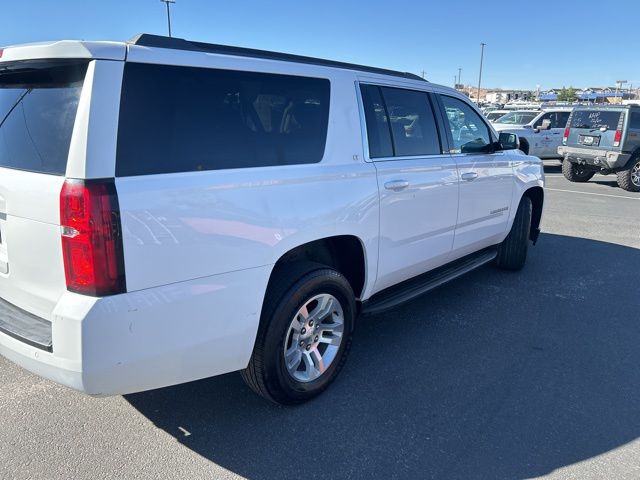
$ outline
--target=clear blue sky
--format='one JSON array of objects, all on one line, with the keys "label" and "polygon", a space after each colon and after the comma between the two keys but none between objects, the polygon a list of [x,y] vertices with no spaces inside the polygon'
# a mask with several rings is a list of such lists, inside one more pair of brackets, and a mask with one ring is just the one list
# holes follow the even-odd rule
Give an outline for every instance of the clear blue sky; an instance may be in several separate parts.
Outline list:
[{"label": "clear blue sky", "polygon": [[[461,66],[463,83],[477,84],[481,41],[486,43],[483,86],[534,89],[538,83],[543,89],[572,85],[578,87],[614,85],[616,80],[627,80],[640,87],[640,64],[638,60],[640,4],[637,0],[609,2],[586,0],[527,1],[405,0],[177,0],[172,9],[173,36],[205,41],[281,51],[372,65],[418,73],[425,69],[428,80],[450,85]],[[166,34],[165,6],[157,0],[7,0],[2,3],[0,35],[0,45],[55,39],[125,40],[140,32]]]}]

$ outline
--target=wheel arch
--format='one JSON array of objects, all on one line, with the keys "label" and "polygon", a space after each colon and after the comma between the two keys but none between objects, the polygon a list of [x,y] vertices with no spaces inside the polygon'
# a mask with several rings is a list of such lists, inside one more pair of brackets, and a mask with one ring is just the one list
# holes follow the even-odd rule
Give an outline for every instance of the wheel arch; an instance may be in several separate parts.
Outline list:
[{"label": "wheel arch", "polygon": [[639,146],[635,148],[631,154],[629,159],[624,168],[625,169],[630,168],[633,166],[633,162],[637,160],[640,156],[640,146]]},{"label": "wheel arch", "polygon": [[353,289],[356,298],[360,297],[365,290],[367,275],[367,259],[365,246],[361,239],[354,235],[339,235],[318,239],[296,246],[281,255],[275,264],[269,280],[270,285],[274,276],[284,266],[305,262],[311,262],[328,266],[338,271],[344,275]]},{"label": "wheel arch", "polygon": [[528,197],[532,203],[532,217],[530,233],[530,238],[534,244],[536,243],[540,232],[540,226],[544,202],[544,191],[542,187],[538,186],[535,186],[528,189],[523,193],[523,197]]}]

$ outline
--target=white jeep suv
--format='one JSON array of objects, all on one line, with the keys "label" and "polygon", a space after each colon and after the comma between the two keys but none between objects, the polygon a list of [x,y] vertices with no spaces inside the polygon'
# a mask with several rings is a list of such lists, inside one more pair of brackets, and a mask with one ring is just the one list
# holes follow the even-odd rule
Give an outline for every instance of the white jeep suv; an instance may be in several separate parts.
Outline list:
[{"label": "white jeep suv", "polygon": [[561,159],[556,149],[562,144],[563,132],[573,108],[556,108],[558,109],[532,110],[521,110],[513,111],[493,121],[494,128],[499,132],[508,132],[518,135],[520,143],[520,148],[524,153],[536,156],[543,159],[552,158]]},{"label": "white jeep suv", "polygon": [[38,374],[91,395],[126,394],[241,370],[246,381],[258,393],[275,402],[290,404],[309,400],[328,386],[344,363],[358,314],[391,308],[487,262],[513,270],[524,266],[529,241],[537,239],[543,204],[543,171],[540,159],[518,152],[516,136],[498,135],[469,100],[452,89],[432,84],[411,74],[292,55],[142,35],[127,43],[66,41],[0,48],[0,354]]}]

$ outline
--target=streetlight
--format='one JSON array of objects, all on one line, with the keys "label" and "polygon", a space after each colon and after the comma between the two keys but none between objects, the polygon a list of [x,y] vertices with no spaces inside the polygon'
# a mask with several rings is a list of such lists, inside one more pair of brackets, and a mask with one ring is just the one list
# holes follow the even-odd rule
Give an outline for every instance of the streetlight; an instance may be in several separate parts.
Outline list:
[{"label": "streetlight", "polygon": [[[626,81],[628,80],[617,80],[616,83],[616,99],[617,101],[618,91],[622,89],[623,84],[629,83]],[[619,102],[622,103],[622,100]],[[623,95],[624,97],[624,92]]]},{"label": "streetlight", "polygon": [[478,85],[477,102],[479,106],[480,103],[480,92],[482,75],[483,63],[483,58],[484,48],[486,45],[486,43],[481,43],[481,48],[480,67]]},{"label": "streetlight", "polygon": [[172,37],[171,27],[170,10],[170,4],[175,4],[175,0],[160,0],[161,2],[166,4],[167,15],[168,29],[168,37]]}]

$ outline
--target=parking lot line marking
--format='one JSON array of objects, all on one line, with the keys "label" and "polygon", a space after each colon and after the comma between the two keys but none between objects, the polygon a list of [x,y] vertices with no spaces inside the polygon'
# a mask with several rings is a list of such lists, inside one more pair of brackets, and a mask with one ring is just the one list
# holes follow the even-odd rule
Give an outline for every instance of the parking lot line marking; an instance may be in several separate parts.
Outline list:
[{"label": "parking lot line marking", "polygon": [[569,190],[561,189],[549,188],[545,188],[545,190],[552,191],[571,193],[575,193],[582,194],[600,196],[618,198],[633,200],[640,200],[640,197],[633,197],[618,195],[605,194],[590,192],[586,192]]}]

